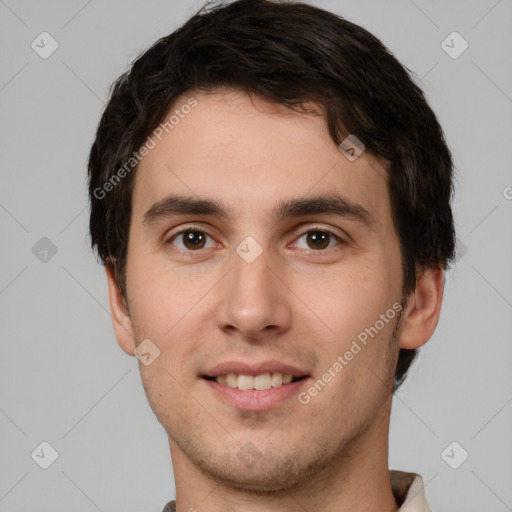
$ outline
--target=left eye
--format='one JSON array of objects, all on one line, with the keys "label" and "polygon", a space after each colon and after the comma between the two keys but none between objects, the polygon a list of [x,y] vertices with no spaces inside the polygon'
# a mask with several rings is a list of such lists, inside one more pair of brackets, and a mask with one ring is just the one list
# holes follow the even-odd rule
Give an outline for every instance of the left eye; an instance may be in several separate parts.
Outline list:
[{"label": "left eye", "polygon": [[341,243],[342,241],[339,237],[330,231],[315,228],[308,231],[299,237],[297,240],[299,240],[306,237],[306,242],[309,246],[309,248],[313,248],[315,250],[321,250],[330,248],[333,246],[329,246],[330,241],[334,239]]}]

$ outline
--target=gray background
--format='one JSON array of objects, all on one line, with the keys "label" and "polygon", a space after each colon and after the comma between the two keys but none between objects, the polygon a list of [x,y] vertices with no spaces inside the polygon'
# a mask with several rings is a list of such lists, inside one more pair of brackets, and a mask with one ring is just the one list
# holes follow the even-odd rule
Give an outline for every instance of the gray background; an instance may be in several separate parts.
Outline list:
[{"label": "gray background", "polygon": [[[149,408],[141,385],[136,359],[125,355],[115,341],[108,309],[106,278],[88,246],[88,211],[86,189],[86,160],[111,82],[124,71],[132,57],[186,20],[203,2],[66,0],[42,1],[0,0],[0,26],[2,57],[0,66],[1,154],[0,224],[2,233],[0,291],[2,338],[0,385],[0,511],[159,511],[175,492],[166,435]],[[459,262],[447,275],[445,300],[438,329],[393,402],[390,439],[390,468],[420,472],[426,485],[427,498],[434,511],[512,511],[512,375],[510,368],[512,349],[512,236],[512,176],[510,160],[512,112],[512,0],[446,1],[395,0],[387,1],[311,1],[373,31],[418,78],[445,131],[458,173],[454,210],[459,239]],[[45,440],[60,454],[48,469],[42,469],[30,455]],[[470,44],[468,50],[453,59],[440,44],[455,30]],[[45,30],[60,46],[45,60],[30,45]],[[470,456],[457,470],[447,465],[461,462],[464,448]],[[50,239],[58,251],[43,253],[49,243],[43,237]],[[447,40],[453,51],[461,48],[459,40]],[[443,452],[452,441],[459,443],[452,451]]]}]

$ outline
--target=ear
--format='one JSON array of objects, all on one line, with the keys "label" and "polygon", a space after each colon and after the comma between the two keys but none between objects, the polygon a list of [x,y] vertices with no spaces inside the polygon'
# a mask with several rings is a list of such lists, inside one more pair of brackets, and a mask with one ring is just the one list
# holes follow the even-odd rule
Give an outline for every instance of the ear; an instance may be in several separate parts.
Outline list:
[{"label": "ear", "polygon": [[444,285],[444,277],[443,270],[440,266],[439,268],[429,268],[420,271],[416,282],[416,289],[408,296],[407,303],[402,319],[402,325],[399,336],[399,347],[405,349],[415,349],[425,344],[431,337],[438,323],[443,295]]},{"label": "ear", "polygon": [[125,300],[115,280],[113,270],[109,265],[105,266],[108,284],[110,309],[115,333],[118,343],[124,352],[133,356],[136,345],[131,320]]}]

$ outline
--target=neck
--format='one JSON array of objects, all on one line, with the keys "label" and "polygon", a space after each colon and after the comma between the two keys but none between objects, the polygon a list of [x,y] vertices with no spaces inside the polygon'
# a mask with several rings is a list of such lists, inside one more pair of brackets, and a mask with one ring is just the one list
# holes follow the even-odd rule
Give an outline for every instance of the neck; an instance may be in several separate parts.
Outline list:
[{"label": "neck", "polygon": [[295,512],[299,510],[321,510],[325,512],[351,512],[355,510],[362,512],[397,512],[398,508],[392,490],[388,462],[388,446],[389,418],[392,398],[390,397],[371,426],[345,447],[342,454],[334,459],[330,464],[293,488],[269,492],[252,492],[235,488],[213,478],[196,467],[173,440],[169,438],[176,488],[176,512],[240,512]]}]

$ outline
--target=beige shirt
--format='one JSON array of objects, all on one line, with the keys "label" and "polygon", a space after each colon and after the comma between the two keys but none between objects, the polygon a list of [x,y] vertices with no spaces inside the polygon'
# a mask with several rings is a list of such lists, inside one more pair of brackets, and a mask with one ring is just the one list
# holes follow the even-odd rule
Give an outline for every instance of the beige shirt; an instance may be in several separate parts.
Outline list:
[{"label": "beige shirt", "polygon": [[[431,512],[431,511],[426,501],[423,483],[421,476],[415,473],[411,473],[394,470],[390,470],[392,490],[396,501],[400,507],[398,512]],[[175,501],[171,501],[164,507],[163,512],[176,512]]]}]

